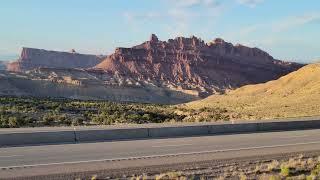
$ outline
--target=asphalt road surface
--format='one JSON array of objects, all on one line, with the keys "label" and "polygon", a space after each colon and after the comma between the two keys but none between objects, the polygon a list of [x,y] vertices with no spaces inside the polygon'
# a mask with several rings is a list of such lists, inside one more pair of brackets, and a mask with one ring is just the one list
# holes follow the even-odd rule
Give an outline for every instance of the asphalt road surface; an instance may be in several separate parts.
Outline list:
[{"label": "asphalt road surface", "polygon": [[[36,172],[36,169],[47,168],[52,167],[63,167],[81,165],[82,169],[90,169],[85,166],[95,167],[92,164],[104,163],[109,162],[108,166],[103,167],[99,166],[99,169],[110,167],[115,168],[120,168],[118,162],[133,160],[143,160],[153,162],[161,161],[162,164],[169,163],[171,158],[167,161],[163,159],[170,157],[180,157],[190,160],[195,160],[221,158],[236,157],[236,154],[248,157],[266,152],[270,154],[282,152],[295,152],[311,150],[320,150],[320,130],[305,130],[301,131],[271,132],[267,133],[238,134],[215,136],[188,137],[180,138],[156,139],[106,142],[71,144],[53,145],[0,148],[0,177],[5,177],[22,176],[24,172]],[[123,163],[121,168],[131,165],[129,163]],[[68,169],[66,168],[61,168],[58,172],[57,168],[55,173]],[[143,164],[148,165],[148,162]]]}]

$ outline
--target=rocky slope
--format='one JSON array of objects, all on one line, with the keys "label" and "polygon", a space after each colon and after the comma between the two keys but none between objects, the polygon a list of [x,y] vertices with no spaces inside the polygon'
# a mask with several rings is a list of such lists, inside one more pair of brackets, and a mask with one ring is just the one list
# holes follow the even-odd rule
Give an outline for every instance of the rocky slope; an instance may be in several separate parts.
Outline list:
[{"label": "rocky slope", "polygon": [[39,67],[62,68],[87,68],[92,67],[100,63],[103,57],[101,57],[94,55],[78,54],[73,50],[70,52],[66,52],[50,51],[41,49],[29,48],[23,48],[19,59],[18,60],[8,64],[7,69],[11,71],[21,72],[34,69]]},{"label": "rocky slope", "polygon": [[133,78],[138,81],[146,81],[161,85],[183,89],[193,90],[204,96],[215,92],[238,87],[248,84],[252,84],[264,82],[278,78],[301,67],[299,64],[280,61],[275,59],[267,53],[257,48],[251,48],[240,45],[234,45],[218,38],[208,44],[196,37],[186,38],[180,37],[166,41],[161,41],[153,34],[150,40],[140,45],[129,48],[117,48],[114,54],[107,57],[102,63],[98,64],[95,68],[104,70],[106,72],[120,76],[124,78],[129,77]]},{"label": "rocky slope", "polygon": [[45,97],[66,98],[88,100],[107,100],[114,101],[137,102],[150,103],[171,104],[187,102],[199,99],[198,97],[185,93],[151,85],[152,84],[136,84],[135,82],[128,79],[124,80],[120,78],[114,77],[102,72],[94,70],[72,69],[44,68],[38,68],[27,72],[12,72],[0,71],[0,96],[24,96]]},{"label": "rocky slope", "polygon": [[186,104],[186,107],[195,109],[207,107],[210,108],[226,108],[234,119],[261,119],[282,118],[308,116],[320,116],[320,72],[320,63],[308,65],[298,70],[276,80],[261,84],[245,86],[229,92],[224,95],[214,95],[202,100],[193,102]]}]

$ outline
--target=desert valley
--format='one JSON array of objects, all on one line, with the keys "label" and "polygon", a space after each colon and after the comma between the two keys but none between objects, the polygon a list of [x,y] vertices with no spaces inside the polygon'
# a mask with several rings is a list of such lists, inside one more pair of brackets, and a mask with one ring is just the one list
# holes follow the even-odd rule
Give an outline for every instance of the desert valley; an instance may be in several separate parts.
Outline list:
[{"label": "desert valley", "polygon": [[0,179],[13,180],[103,180],[297,180],[320,180],[320,35],[320,1],[264,0],[93,0],[74,1],[55,0],[1,0],[0,8]]},{"label": "desert valley", "polygon": [[[0,93],[2,97],[3,127],[85,124],[85,125],[106,124],[168,122],[203,122],[237,120],[275,119],[314,116],[320,115],[318,89],[320,81],[318,77],[320,69],[319,64],[312,64],[308,65],[278,60],[262,50],[248,47],[239,44],[234,45],[219,38],[207,43],[199,38],[193,36],[189,38],[179,37],[165,41],[159,40],[156,35],[152,34],[149,40],[139,45],[129,48],[117,48],[112,55],[92,55],[80,54],[73,50],[69,52],[62,52],[31,48],[23,48],[19,59],[3,65],[5,69],[0,72]],[[17,118],[13,122],[9,123],[10,116]],[[33,105],[45,103],[41,107]],[[28,119],[26,122],[18,119]]]}]

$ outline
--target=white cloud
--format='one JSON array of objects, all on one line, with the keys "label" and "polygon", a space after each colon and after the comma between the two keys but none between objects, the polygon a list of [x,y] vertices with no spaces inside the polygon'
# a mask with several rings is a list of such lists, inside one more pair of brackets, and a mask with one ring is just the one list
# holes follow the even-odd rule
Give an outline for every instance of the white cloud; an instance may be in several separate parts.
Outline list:
[{"label": "white cloud", "polygon": [[[320,21],[320,12],[309,12],[300,15],[284,17],[284,18],[263,23],[254,24],[240,28],[236,31],[232,30],[232,31],[226,33],[226,37],[232,40],[231,41],[244,43],[250,46],[260,47],[281,59],[295,59],[306,60],[313,59],[314,54],[319,50],[319,46],[315,43],[314,39],[307,36],[294,36],[286,35],[292,32],[296,34],[298,33],[293,30],[301,30],[301,32],[307,33],[308,29],[303,27],[309,24],[316,21]],[[301,51],[295,52],[293,44],[298,44],[302,47],[309,47],[305,49],[302,55]],[[282,56],[286,53],[291,55]]]},{"label": "white cloud", "polygon": [[292,28],[299,27],[304,25],[315,21],[320,20],[320,13],[316,12],[312,13],[308,13],[300,16],[289,17],[273,24],[272,26],[272,30],[275,32],[281,32]]},{"label": "white cloud", "polygon": [[[202,5],[203,6],[213,6],[218,4],[218,1],[214,0],[177,0],[174,2],[177,6],[184,7],[189,7]],[[172,3],[171,0],[170,3]]]},{"label": "white cloud", "polygon": [[[222,5],[215,0],[179,0],[170,4],[172,4],[172,5],[167,11],[161,12],[156,11],[142,12],[137,13],[127,12],[123,13],[124,18],[129,21],[137,20],[140,19],[144,19],[142,20],[148,19],[153,20],[157,18],[172,18],[180,20],[183,19],[198,18],[202,17],[203,18],[215,17],[222,13],[223,9],[224,9]],[[194,6],[195,5],[203,5],[200,10],[194,10],[187,7]]]},{"label": "white cloud", "polygon": [[320,13],[316,12],[311,12],[313,13],[307,13],[297,16],[291,16],[275,21],[268,22],[261,24],[255,24],[244,27],[243,28],[229,34],[231,36],[242,36],[242,37],[246,36],[250,36],[255,33],[259,32],[260,33],[262,32],[267,34],[274,33],[278,33],[285,32],[289,31],[294,28],[298,28],[302,27],[307,24],[311,23],[315,21],[320,20]]},{"label": "white cloud", "polygon": [[265,25],[259,24],[253,24],[255,25],[247,26],[245,27],[236,31],[234,31],[231,33],[231,37],[232,35],[235,36],[245,36],[250,35],[250,34],[255,32],[261,30],[261,28],[265,27]]},{"label": "white cloud", "polygon": [[132,22],[136,20],[137,18],[142,19],[152,19],[156,18],[165,17],[165,14],[162,14],[155,12],[138,13],[126,12],[125,12],[124,11],[123,16],[127,21]]},{"label": "white cloud", "polygon": [[238,3],[248,6],[252,8],[256,7],[256,6],[264,1],[265,0],[237,0]]},{"label": "white cloud", "polygon": [[169,10],[168,11],[167,16],[173,18],[177,19],[178,20],[188,20],[186,19],[191,18],[197,15],[193,13],[184,9],[178,8],[174,8]]},{"label": "white cloud", "polygon": [[225,4],[220,3],[222,0],[177,0],[173,1],[166,0],[164,5],[168,8],[164,11],[158,11],[156,10],[144,12],[129,12],[123,13],[123,16],[132,29],[138,31],[136,30],[140,28],[138,24],[159,21],[161,26],[163,27],[165,31],[171,34],[180,35],[190,35],[188,32],[189,28],[199,19],[207,18],[209,23],[213,24],[217,17],[223,13],[225,8]]},{"label": "white cloud", "polygon": [[201,0],[179,0],[176,2],[178,6],[188,7],[200,4]]},{"label": "white cloud", "polygon": [[128,12],[125,12],[124,11],[123,16],[126,20],[130,22],[134,19],[134,15],[132,13]]}]

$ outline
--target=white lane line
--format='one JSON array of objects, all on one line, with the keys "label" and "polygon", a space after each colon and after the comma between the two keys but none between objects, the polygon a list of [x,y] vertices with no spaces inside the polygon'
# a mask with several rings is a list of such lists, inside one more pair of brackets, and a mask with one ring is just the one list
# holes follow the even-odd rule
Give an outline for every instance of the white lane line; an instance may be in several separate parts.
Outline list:
[{"label": "white lane line", "polygon": [[151,146],[153,148],[169,147],[176,147],[189,146],[194,145],[192,144],[175,144],[173,145],[165,145]]},{"label": "white lane line", "polygon": [[5,158],[16,157],[23,156],[21,155],[9,155],[7,156],[0,156],[0,158]]},{"label": "white lane line", "polygon": [[299,143],[286,144],[278,145],[260,146],[256,146],[243,148],[231,149],[214,150],[208,151],[204,151],[190,152],[184,153],[168,154],[156,155],[144,156],[140,156],[121,158],[100,159],[92,160],[74,161],[53,163],[33,164],[29,164],[16,166],[12,166],[0,167],[0,170],[18,168],[26,168],[42,166],[59,165],[63,165],[85,163],[101,162],[108,161],[112,161],[131,160],[140,159],[153,158],[168,157],[173,156],[188,155],[192,155],[210,153],[217,153],[234,151],[249,150],[253,150],[269,148],[286,147],[302,145],[320,144],[320,141],[315,141],[311,142]]},{"label": "white lane line", "polygon": [[294,136],[282,137],[279,138],[284,139],[298,138],[311,137],[308,135],[298,135]]}]

